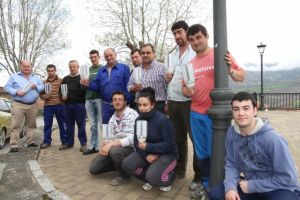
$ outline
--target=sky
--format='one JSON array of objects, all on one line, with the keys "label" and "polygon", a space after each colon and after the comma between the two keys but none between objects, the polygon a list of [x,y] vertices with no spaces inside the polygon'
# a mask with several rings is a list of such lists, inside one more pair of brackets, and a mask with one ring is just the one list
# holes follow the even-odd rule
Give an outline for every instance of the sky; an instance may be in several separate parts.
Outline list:
[{"label": "sky", "polygon": [[[300,28],[298,20],[300,17],[299,7],[300,9],[300,0],[227,0],[227,25],[228,47],[229,51],[233,54],[238,63],[248,70],[260,70],[260,55],[256,46],[262,42],[267,45],[263,56],[264,60],[264,70],[268,70],[291,69],[296,67],[300,68]],[[53,59],[53,63],[64,69],[66,74],[68,70],[68,61],[74,59],[78,60],[80,64],[89,64],[88,54],[91,49],[96,49],[103,53],[104,48],[99,45],[93,37],[93,32],[102,30],[95,30],[91,24],[91,19],[89,11],[85,9],[85,1],[77,0],[62,0],[69,8],[71,12],[71,17],[68,25],[66,29],[68,43],[70,48],[58,53]],[[204,23],[207,28],[210,35],[210,45],[213,46],[213,20],[211,19]],[[207,0],[207,9],[213,9],[212,0]],[[0,86],[5,79],[3,74],[1,74]],[[196,18],[190,20],[189,24],[198,22]],[[105,63],[102,56],[101,62]]]},{"label": "sky", "polygon": [[[228,48],[238,62],[248,70],[260,70],[260,55],[257,48],[258,44],[262,43],[267,45],[263,56],[264,62],[264,70],[268,70],[291,69],[296,67],[300,67],[300,39],[298,39],[300,35],[300,29],[299,22],[295,20],[300,19],[300,12],[296,9],[300,9],[300,0],[294,0],[227,0],[227,26]],[[74,18],[70,23],[69,37],[71,41],[72,48],[68,50],[65,57],[76,58],[82,63],[89,63],[88,56],[89,50],[93,48],[103,51],[104,50],[93,38],[92,33],[94,31],[90,24],[90,19],[88,11],[83,9],[84,3],[79,0],[69,0],[65,0],[66,4],[70,6]],[[210,45],[213,46],[213,21],[212,19],[204,23],[207,28],[210,35]],[[207,9],[213,9],[212,0],[207,0],[208,4]],[[197,18],[190,20],[190,24],[198,22]],[[67,61],[63,64],[67,67]]]}]

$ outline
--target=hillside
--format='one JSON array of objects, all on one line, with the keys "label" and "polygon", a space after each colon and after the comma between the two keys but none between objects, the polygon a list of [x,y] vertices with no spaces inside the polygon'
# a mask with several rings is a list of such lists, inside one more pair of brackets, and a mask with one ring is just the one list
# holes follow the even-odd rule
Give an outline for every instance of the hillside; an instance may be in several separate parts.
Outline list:
[{"label": "hillside", "polygon": [[[300,68],[296,68],[291,70],[269,71],[264,71],[264,92],[289,93],[300,93]],[[261,75],[260,71],[247,71],[246,80],[242,83],[237,83],[230,80],[230,81],[229,85],[236,91],[241,91],[260,92],[261,76]]]}]

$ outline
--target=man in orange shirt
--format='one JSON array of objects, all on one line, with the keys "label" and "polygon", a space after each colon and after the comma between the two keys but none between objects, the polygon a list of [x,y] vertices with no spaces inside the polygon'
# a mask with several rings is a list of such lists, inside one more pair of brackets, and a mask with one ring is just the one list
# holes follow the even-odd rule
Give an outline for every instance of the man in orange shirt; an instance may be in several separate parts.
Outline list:
[{"label": "man in orange shirt", "polygon": [[[212,132],[212,121],[207,112],[212,104],[212,101],[209,95],[210,91],[214,88],[214,49],[208,46],[208,41],[209,37],[206,28],[198,23],[189,27],[187,33],[188,39],[193,49],[196,53],[196,55],[190,62],[193,66],[195,74],[195,87],[189,89],[184,83],[182,90],[184,95],[191,98],[192,102],[191,107],[190,120],[194,145],[201,175],[202,183],[204,187],[208,187],[210,175],[210,160],[211,154]],[[233,57],[228,52],[225,57],[228,65],[228,72],[231,78],[235,81],[243,81],[245,76],[245,72],[242,68],[238,66]]]}]

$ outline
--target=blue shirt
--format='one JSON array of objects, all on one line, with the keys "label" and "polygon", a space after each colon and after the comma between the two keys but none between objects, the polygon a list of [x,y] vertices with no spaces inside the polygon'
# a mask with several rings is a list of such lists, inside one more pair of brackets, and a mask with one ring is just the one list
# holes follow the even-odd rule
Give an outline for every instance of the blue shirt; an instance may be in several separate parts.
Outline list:
[{"label": "blue shirt", "polygon": [[[28,80],[27,80],[21,72],[18,72],[10,77],[8,81],[4,87],[4,90],[11,95],[13,100],[19,101],[25,103],[31,103],[35,102],[38,98],[39,97],[39,93],[43,91],[44,89],[44,85],[37,75],[33,74],[30,75]],[[16,94],[18,90],[22,90],[28,83],[33,83],[36,85],[36,89],[31,89],[23,96],[17,96]]]},{"label": "blue shirt", "polygon": [[116,65],[112,68],[110,72],[108,71],[108,67],[106,64],[104,67],[100,68],[95,79],[94,80],[90,82],[88,89],[93,91],[97,91],[100,92],[103,102],[111,103],[112,101],[112,94],[116,91],[122,91],[125,95],[127,103],[130,103],[131,99],[129,98],[131,98],[127,89],[127,84],[129,80],[130,76],[130,71],[128,66],[124,64],[120,63],[116,63]]}]

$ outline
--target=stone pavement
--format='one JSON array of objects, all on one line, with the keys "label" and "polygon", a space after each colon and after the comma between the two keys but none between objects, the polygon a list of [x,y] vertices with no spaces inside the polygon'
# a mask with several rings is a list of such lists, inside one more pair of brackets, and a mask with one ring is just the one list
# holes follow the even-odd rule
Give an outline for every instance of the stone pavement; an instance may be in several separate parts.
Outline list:
[{"label": "stone pavement", "polygon": [[[127,184],[116,187],[110,186],[110,180],[116,176],[115,172],[94,176],[89,174],[88,168],[91,161],[95,156],[96,154],[85,156],[79,151],[80,146],[77,137],[74,148],[62,151],[57,150],[60,144],[57,129],[53,134],[53,142],[51,147],[41,151],[38,160],[40,167],[54,185],[56,189],[72,199],[77,200],[83,199],[88,200],[98,200],[102,199],[109,200],[125,199],[132,200],[139,199],[143,200],[152,199],[161,199],[159,200],[169,199],[180,200],[189,199],[189,194],[187,186],[192,179],[192,167],[191,162],[188,163],[188,170],[186,178],[175,181],[170,192],[160,192],[159,189],[155,188],[149,191],[143,191],[141,188],[142,182],[132,179]],[[294,111],[272,111],[268,112],[260,112],[258,116],[269,118],[273,127],[281,133],[288,140],[290,149],[299,171],[300,167],[300,112]],[[189,161],[192,160],[192,150],[189,148]]]}]

